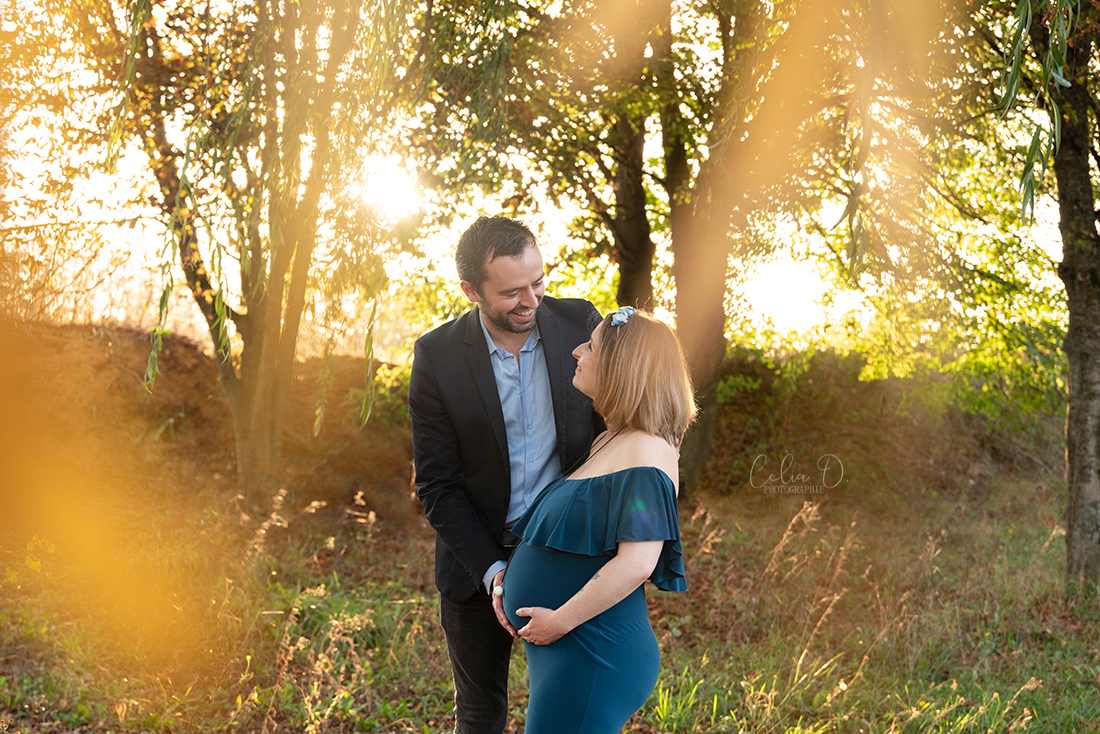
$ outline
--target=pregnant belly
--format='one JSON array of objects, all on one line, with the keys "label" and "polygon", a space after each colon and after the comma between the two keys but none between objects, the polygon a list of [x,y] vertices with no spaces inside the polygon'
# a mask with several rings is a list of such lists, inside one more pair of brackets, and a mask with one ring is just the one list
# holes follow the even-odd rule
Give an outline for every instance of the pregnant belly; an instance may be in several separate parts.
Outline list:
[{"label": "pregnant belly", "polygon": [[518,629],[527,624],[529,618],[516,616],[515,609],[534,606],[556,609],[578,592],[612,556],[588,556],[532,547],[521,541],[514,552],[504,579],[504,609],[511,623]]}]

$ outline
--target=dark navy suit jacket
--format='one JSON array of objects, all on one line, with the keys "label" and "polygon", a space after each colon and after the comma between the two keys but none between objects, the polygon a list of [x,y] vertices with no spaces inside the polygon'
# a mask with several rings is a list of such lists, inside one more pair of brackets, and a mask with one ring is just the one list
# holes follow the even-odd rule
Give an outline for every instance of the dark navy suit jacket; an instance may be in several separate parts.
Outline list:
[{"label": "dark navy suit jacket", "polygon": [[[441,594],[456,601],[465,601],[478,592],[484,574],[495,561],[508,558],[500,543],[510,500],[510,464],[505,424],[487,344],[479,322],[480,311],[476,308],[419,338],[415,345],[408,399],[412,428],[417,491],[427,518],[436,531],[436,584]],[[570,354],[577,345],[587,341],[600,316],[587,300],[544,298],[537,312],[537,322],[548,370],[557,436],[557,452],[564,473],[585,456],[602,422],[593,410],[591,400],[571,385],[577,361]]]}]

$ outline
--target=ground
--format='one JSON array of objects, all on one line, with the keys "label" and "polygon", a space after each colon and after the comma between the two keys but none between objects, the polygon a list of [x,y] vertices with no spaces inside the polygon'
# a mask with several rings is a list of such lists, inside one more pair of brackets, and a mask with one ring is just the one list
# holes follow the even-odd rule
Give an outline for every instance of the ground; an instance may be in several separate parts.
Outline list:
[{"label": "ground", "polygon": [[[214,364],[193,342],[168,338],[151,391],[143,383],[149,351],[146,335],[121,326],[6,326],[0,339],[0,621],[0,731],[443,731],[451,723],[445,649],[436,624],[431,535],[411,488],[411,451],[399,372],[385,372],[394,389],[381,391],[365,427],[355,417],[363,382],[363,360],[299,363],[285,447],[286,461],[272,481],[278,504],[268,517],[247,517],[235,487],[232,435]],[[1009,731],[1095,731],[1100,714],[1100,615],[1094,602],[1061,594],[1063,491],[1056,419],[1037,419],[1031,432],[996,430],[909,383],[859,381],[859,358],[824,354],[784,376],[748,355],[730,360],[713,459],[704,472],[704,488],[680,498],[689,594],[649,594],[651,617],[666,660],[657,691],[630,726],[641,731]],[[510,731],[522,731],[525,666],[516,649]],[[314,436],[317,397],[326,383],[324,422]]]}]

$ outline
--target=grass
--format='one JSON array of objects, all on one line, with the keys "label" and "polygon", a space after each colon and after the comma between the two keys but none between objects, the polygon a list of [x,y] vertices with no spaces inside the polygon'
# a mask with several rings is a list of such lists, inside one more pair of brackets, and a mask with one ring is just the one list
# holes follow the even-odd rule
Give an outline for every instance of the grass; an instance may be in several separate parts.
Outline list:
[{"label": "grass", "polygon": [[[843,507],[789,504],[767,515],[753,517],[734,499],[701,497],[682,523],[691,590],[687,595],[650,594],[652,618],[663,650],[662,676],[650,700],[631,724],[635,730],[658,732],[1092,732],[1100,719],[1100,612],[1094,599],[1061,596],[1062,539],[1049,525],[1053,490],[998,484],[980,506],[941,499],[922,501],[918,512],[864,519]],[[369,513],[352,523],[320,512],[286,510],[265,524],[239,524],[216,507],[192,505],[190,509],[164,507],[141,519],[144,525],[176,530],[132,535],[132,550],[172,579],[190,579],[173,588],[175,624],[120,618],[109,600],[78,599],[63,553],[40,553],[39,571],[25,565],[0,588],[0,720],[7,731],[337,731],[436,732],[451,728],[449,670],[431,580],[430,531],[423,527],[389,528]],[[517,651],[513,673],[513,729],[521,730],[525,666]],[[216,526],[216,541],[196,531]]]},{"label": "grass", "polygon": [[[0,510],[0,732],[443,732],[453,728],[449,669],[434,590],[432,535],[408,493],[404,429],[327,422],[328,448],[306,435],[295,437],[293,483],[267,518],[244,518],[231,495],[224,406],[210,397],[155,439],[156,429],[182,409],[216,375],[180,370],[176,389],[167,377],[152,399],[112,371],[115,359],[145,359],[144,341],[107,343],[79,335],[46,339],[44,357],[0,386],[52,381],[22,403],[11,390],[0,403],[13,416],[5,442]],[[790,446],[747,430],[747,417],[768,416],[769,405],[730,407],[705,492],[681,503],[681,522],[690,590],[687,594],[649,593],[650,613],[664,657],[658,686],[628,729],[653,734],[703,732],[789,733],[1100,732],[1100,605],[1095,597],[1063,595],[1064,539],[1059,530],[1065,489],[1005,448],[921,444],[956,428],[894,411],[882,384],[857,394],[848,380],[836,406],[807,412],[811,395],[775,418],[778,434],[814,438]],[[844,458],[844,485],[807,506],[803,497],[752,489],[742,473],[759,452],[778,460],[788,452],[810,467],[823,450]],[[513,658],[510,732],[522,731],[526,701],[525,660],[518,645]]]},{"label": "grass", "polygon": [[[663,730],[677,731],[994,732],[1004,731],[1089,732],[1100,726],[1100,610],[1095,599],[1061,597],[1063,547],[1041,522],[1047,498],[1018,486],[1000,486],[978,512],[937,502],[921,508],[921,527],[905,527],[901,517],[871,520],[830,525],[811,504],[799,509],[768,557],[744,555],[746,540],[693,543],[694,562],[712,585],[694,592],[693,606],[729,610],[742,626],[742,645],[709,629],[697,629],[688,645],[670,643],[665,675],[650,709]],[[661,688],[675,692],[673,705]],[[688,527],[700,526],[698,514]]]}]

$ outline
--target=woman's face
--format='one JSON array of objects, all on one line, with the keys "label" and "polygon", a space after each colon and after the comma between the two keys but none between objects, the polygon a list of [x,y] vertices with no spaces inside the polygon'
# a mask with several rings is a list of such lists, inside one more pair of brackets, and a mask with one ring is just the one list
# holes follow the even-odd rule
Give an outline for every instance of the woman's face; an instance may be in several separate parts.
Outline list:
[{"label": "woman's face", "polygon": [[577,360],[577,366],[573,380],[573,385],[581,392],[590,397],[594,397],[598,381],[598,358],[601,333],[606,323],[602,321],[593,332],[589,341],[578,346],[572,353]]}]

